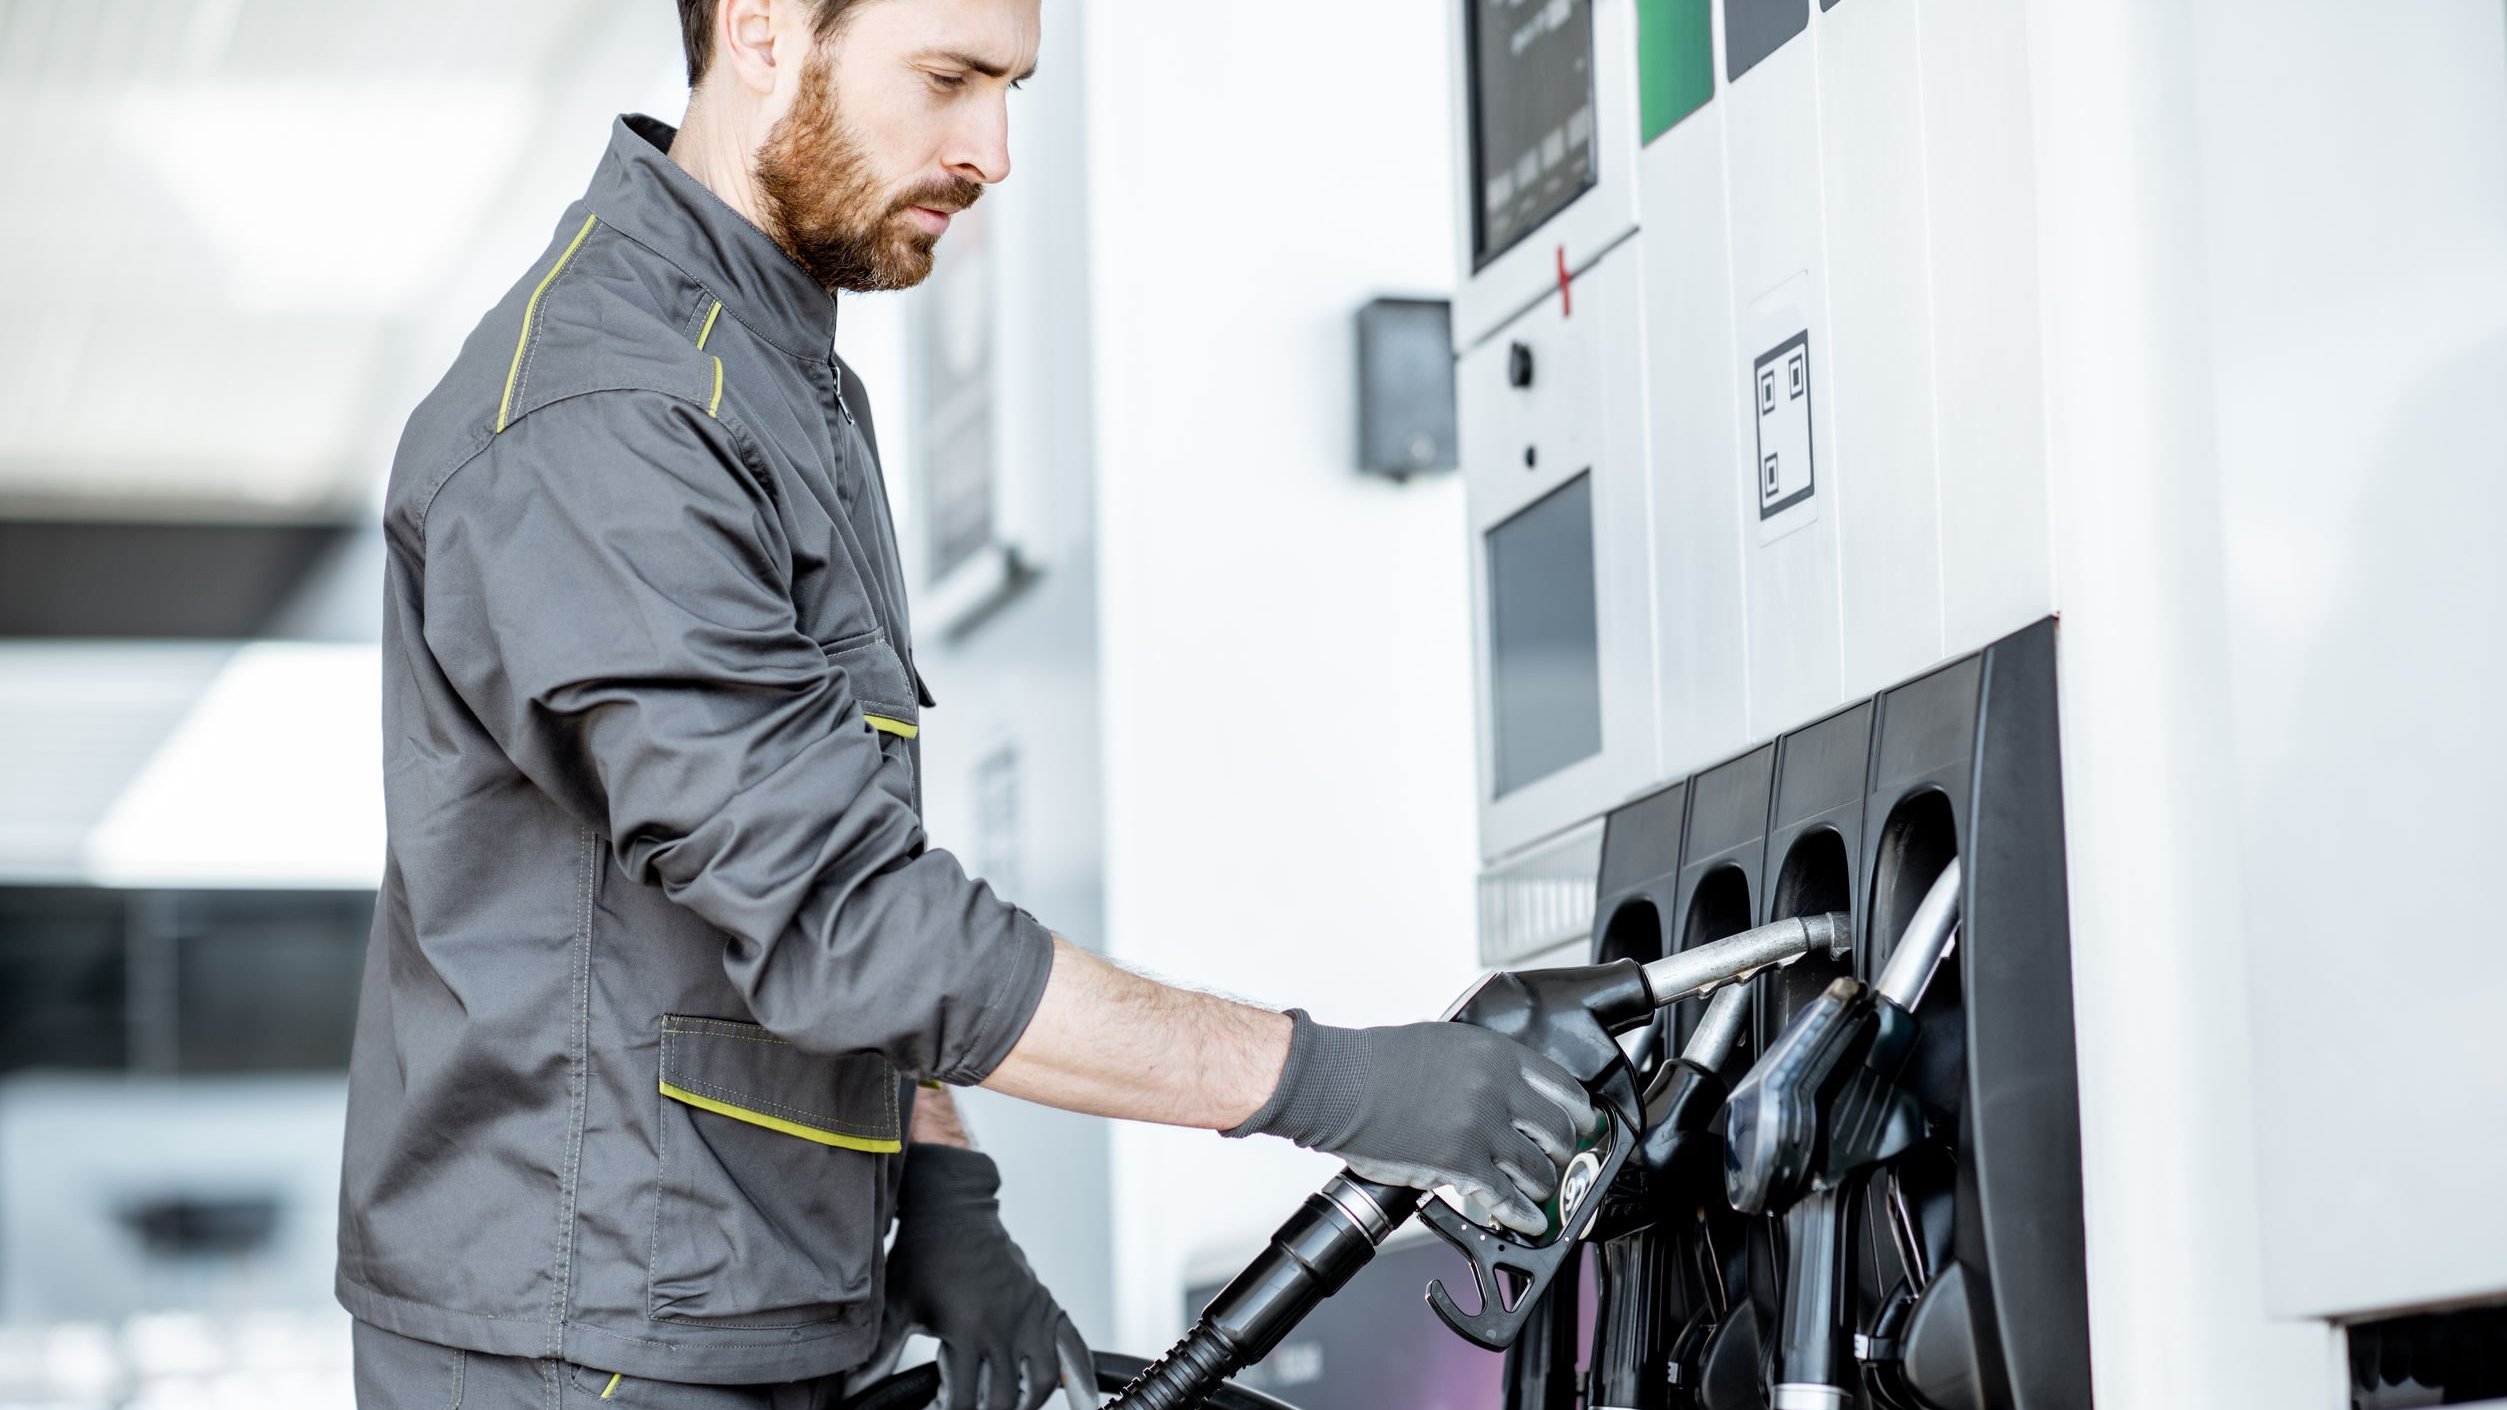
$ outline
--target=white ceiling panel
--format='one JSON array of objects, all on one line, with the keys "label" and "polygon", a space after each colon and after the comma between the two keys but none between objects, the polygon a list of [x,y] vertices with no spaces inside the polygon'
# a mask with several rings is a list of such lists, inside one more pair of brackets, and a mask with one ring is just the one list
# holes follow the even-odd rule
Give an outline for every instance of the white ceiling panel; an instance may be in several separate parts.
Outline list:
[{"label": "white ceiling panel", "polygon": [[579,188],[613,111],[677,103],[674,7],[653,0],[0,0],[0,128],[15,135],[0,156],[0,264],[12,274],[0,296],[0,514],[335,518],[362,512],[405,415],[485,302],[529,263],[549,222]]}]

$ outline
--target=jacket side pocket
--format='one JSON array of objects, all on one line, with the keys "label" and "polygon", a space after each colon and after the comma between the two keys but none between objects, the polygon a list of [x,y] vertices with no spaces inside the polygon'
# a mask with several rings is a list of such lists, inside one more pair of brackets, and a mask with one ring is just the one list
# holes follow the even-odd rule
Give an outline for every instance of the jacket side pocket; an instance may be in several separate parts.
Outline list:
[{"label": "jacket side pocket", "polygon": [[894,1071],[875,1054],[833,1059],[805,1054],[757,1024],[670,1014],[663,1018],[660,1050],[659,1181],[650,1283],[651,1312],[656,1319],[759,1328],[803,1327],[840,1320],[870,1295],[879,1231],[878,1194],[885,1158],[902,1148],[903,1132]]}]

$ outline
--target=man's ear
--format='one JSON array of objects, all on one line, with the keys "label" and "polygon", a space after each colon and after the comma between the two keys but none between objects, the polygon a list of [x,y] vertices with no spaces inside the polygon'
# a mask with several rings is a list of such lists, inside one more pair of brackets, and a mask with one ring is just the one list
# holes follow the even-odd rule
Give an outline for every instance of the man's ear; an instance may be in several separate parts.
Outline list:
[{"label": "man's ear", "polygon": [[791,17],[777,12],[795,9],[794,0],[718,0],[714,21],[714,51],[716,68],[735,84],[762,98],[776,89],[779,68],[777,47],[778,29],[791,23]]}]

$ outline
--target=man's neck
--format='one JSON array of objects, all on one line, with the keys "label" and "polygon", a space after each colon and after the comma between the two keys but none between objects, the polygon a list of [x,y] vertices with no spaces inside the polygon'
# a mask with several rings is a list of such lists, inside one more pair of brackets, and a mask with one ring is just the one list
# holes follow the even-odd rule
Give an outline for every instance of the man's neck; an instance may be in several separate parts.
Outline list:
[{"label": "man's neck", "polygon": [[752,155],[756,145],[737,116],[722,111],[701,93],[693,94],[687,112],[669,152],[670,158],[740,215],[763,230],[763,199],[755,180]]}]

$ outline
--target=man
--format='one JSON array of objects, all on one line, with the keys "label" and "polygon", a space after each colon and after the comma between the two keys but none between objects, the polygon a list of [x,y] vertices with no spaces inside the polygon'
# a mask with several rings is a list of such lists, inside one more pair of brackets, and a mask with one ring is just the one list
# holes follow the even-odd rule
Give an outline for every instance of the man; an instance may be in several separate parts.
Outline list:
[{"label": "man", "polygon": [[680,0],[693,89],[683,129],[626,117],[585,194],[408,424],[389,487],[384,729],[390,846],[352,1064],[337,1290],[354,1317],[361,1405],[815,1406],[910,1327],[934,1333],[955,1410],[1032,1410],[1052,1391],[1059,1312],[998,1222],[992,1164],[968,1148],[946,1088],[971,1084],[1089,1114],[1291,1138],[1389,1181],[1462,1187],[1528,1230],[1592,1112],[1565,1072],[1502,1037],[1449,1023],[1348,1031],[1148,982],[1067,945],[926,843],[918,814],[916,737],[931,699],[916,668],[897,553],[861,386],[833,351],[840,291],[912,286],[927,275],[951,216],[1009,174],[1005,93],[1033,70],[1039,0]]}]

